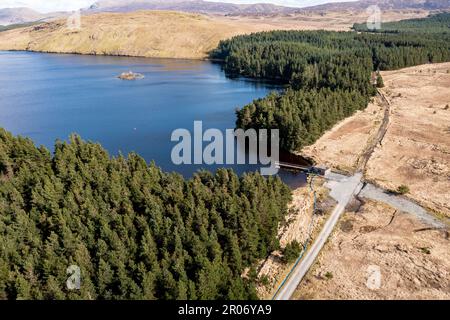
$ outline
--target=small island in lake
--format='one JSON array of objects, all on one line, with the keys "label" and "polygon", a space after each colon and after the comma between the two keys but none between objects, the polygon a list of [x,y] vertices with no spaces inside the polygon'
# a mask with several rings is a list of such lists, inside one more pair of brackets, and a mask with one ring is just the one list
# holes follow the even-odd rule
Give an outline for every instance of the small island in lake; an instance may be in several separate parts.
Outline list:
[{"label": "small island in lake", "polygon": [[144,77],[144,75],[139,73],[135,73],[131,71],[127,72],[124,72],[120,75],[118,77],[119,79],[124,80],[134,80],[143,79]]}]

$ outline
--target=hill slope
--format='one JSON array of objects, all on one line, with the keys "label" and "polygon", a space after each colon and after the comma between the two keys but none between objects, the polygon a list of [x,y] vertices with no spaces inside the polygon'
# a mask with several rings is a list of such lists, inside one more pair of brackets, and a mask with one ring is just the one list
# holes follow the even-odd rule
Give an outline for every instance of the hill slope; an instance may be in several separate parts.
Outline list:
[{"label": "hill slope", "polygon": [[81,30],[69,30],[65,20],[54,21],[24,28],[7,31],[0,33],[0,50],[24,50],[44,52],[91,54],[175,58],[206,58],[209,51],[215,48],[220,40],[229,38],[236,35],[278,28],[286,29],[291,27],[263,23],[245,22],[227,19],[213,18],[197,14],[183,13],[168,11],[140,11],[129,13],[103,13],[82,16]]},{"label": "hill slope", "polygon": [[[276,15],[272,17],[209,17],[197,14],[165,11],[140,11],[128,13],[105,13],[82,15],[80,30],[69,30],[65,20],[47,22],[29,27],[0,32],[0,50],[25,50],[45,52],[135,56],[174,58],[206,58],[209,51],[217,47],[219,41],[238,35],[261,31],[276,30],[315,30],[319,29],[334,30],[348,30],[356,22],[361,22],[367,20],[365,14],[345,14],[331,13],[324,15],[320,14],[294,15],[290,17],[280,17]],[[385,21],[424,16],[427,11],[412,14],[385,13],[384,17]]]},{"label": "hill slope", "polygon": [[286,13],[295,11],[296,9],[264,3],[256,4],[239,4],[216,2],[197,0],[111,0],[100,0],[84,11],[87,13],[96,12],[129,12],[139,10],[171,10],[184,12],[210,14],[232,15],[245,14],[263,14]]},{"label": "hill slope", "polygon": [[0,10],[0,25],[7,25],[24,23],[39,20],[45,16],[35,11],[28,8],[5,8]]},{"label": "hill slope", "polygon": [[0,26],[4,26],[25,24],[35,22],[43,21],[47,21],[68,16],[71,13],[62,11],[60,12],[52,12],[44,14],[33,10],[28,8],[23,7],[21,8],[8,8],[0,9]]},{"label": "hill slope", "polygon": [[361,1],[350,2],[346,2],[332,3],[316,6],[310,7],[304,10],[312,11],[317,10],[331,11],[354,10],[366,10],[369,6],[373,5],[377,5],[383,10],[391,10],[414,9],[434,10],[443,9],[450,9],[450,0],[359,0]]},{"label": "hill slope", "polygon": [[[237,35],[276,29],[304,29],[306,23],[308,27],[323,28],[341,26],[335,20],[327,19],[327,26],[320,22],[286,20],[278,21],[240,18],[236,19],[220,17],[208,17],[203,15],[168,11],[140,11],[129,13],[105,13],[86,15],[82,17],[80,30],[69,30],[65,20],[54,21],[19,29],[7,31],[0,33],[0,50],[24,50],[44,52],[91,54],[175,58],[206,58],[209,51],[217,47],[219,41]],[[346,22],[347,28],[352,25]]]}]

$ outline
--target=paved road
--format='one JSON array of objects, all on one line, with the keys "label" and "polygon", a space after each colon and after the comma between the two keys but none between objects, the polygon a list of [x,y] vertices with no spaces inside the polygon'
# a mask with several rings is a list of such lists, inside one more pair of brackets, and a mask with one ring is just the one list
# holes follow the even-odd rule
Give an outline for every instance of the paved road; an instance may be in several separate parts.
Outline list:
[{"label": "paved road", "polygon": [[325,178],[328,178],[327,187],[331,189],[330,195],[338,202],[330,217],[325,224],[321,232],[312,246],[303,259],[292,272],[291,275],[279,292],[275,298],[275,300],[289,300],[305,275],[313,264],[318,255],[332,232],[349,201],[353,198],[353,195],[359,193],[362,187],[361,178],[362,180],[362,174],[358,173],[351,177],[348,177],[332,173]]},{"label": "paved road", "polygon": [[371,184],[367,184],[361,192],[360,195],[361,197],[371,199],[380,202],[384,203],[400,211],[413,215],[417,217],[423,222],[432,226],[436,228],[444,228],[447,226],[443,223],[430,214],[423,208],[412,201],[400,196],[388,193],[385,190],[378,188]]}]

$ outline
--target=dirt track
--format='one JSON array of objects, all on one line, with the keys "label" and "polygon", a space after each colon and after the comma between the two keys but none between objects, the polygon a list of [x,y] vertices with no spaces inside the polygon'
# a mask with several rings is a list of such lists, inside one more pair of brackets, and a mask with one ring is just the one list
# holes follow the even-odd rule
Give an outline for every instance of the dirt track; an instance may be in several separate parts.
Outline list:
[{"label": "dirt track", "polygon": [[[389,126],[381,144],[377,145],[366,167],[365,178],[386,189],[396,190],[401,185],[409,186],[410,191],[408,196],[423,206],[433,210],[437,215],[450,217],[450,106],[450,63],[427,65],[382,73],[386,86],[382,91],[391,104]],[[378,97],[366,109],[343,121],[328,132],[312,146],[302,150],[305,155],[313,158],[319,163],[325,163],[331,167],[354,173],[361,167],[360,159],[379,132],[385,116],[382,100]]]},{"label": "dirt track", "polygon": [[379,91],[378,94],[378,99],[380,103],[384,109],[384,116],[381,124],[375,137],[367,142],[366,148],[362,154],[358,157],[356,167],[358,172],[365,172],[368,163],[378,145],[381,145],[384,138],[387,132],[388,126],[389,124],[391,108],[390,103],[386,98],[383,93]]}]

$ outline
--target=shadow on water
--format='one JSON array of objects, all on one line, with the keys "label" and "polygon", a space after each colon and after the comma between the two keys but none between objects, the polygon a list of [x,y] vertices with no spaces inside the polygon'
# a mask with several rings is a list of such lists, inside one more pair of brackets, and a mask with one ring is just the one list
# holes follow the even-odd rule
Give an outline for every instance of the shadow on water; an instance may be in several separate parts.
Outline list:
[{"label": "shadow on water", "polygon": [[313,163],[307,159],[299,155],[293,154],[285,151],[281,151],[280,154],[280,162],[283,162],[298,165],[302,166],[309,167],[313,165]]},{"label": "shadow on water", "polygon": [[[298,170],[292,170],[280,169],[278,174],[281,179],[293,190],[298,188],[303,187],[307,184],[307,175],[305,172]],[[280,162],[290,163],[293,164],[308,167],[312,166],[312,163],[304,157],[290,153],[285,151],[280,151]]]},{"label": "shadow on water", "polygon": [[301,171],[289,170],[281,169],[278,174],[278,175],[283,182],[288,185],[291,190],[294,190],[303,187],[305,187],[307,183],[307,177],[306,173]]}]

